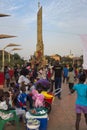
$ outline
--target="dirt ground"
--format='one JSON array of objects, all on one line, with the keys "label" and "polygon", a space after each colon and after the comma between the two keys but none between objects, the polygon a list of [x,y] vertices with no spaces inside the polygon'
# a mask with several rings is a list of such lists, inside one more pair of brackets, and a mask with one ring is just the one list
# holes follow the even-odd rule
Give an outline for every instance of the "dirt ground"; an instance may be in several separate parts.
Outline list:
[{"label": "dirt ground", "polygon": [[[68,84],[63,84],[62,87],[63,91],[62,89],[62,98],[60,101],[56,96],[52,104],[52,109],[50,114],[49,115],[48,126],[47,130],[75,130],[75,126],[74,128],[75,122],[75,100],[76,96],[75,92],[73,95],[68,95],[69,90],[68,89]],[[83,115],[82,116],[82,117],[80,125],[80,130],[87,130],[87,125],[86,127],[85,121]],[[8,126],[6,124],[6,126],[5,130],[16,130],[16,127],[14,126],[10,126],[12,125]],[[26,128],[23,123],[20,123],[20,130],[26,130]]]}]

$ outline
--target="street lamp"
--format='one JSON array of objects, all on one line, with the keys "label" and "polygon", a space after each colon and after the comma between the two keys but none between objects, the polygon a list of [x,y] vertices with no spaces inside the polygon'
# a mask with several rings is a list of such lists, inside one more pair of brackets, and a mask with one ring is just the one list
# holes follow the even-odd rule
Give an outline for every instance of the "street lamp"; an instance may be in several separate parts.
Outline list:
[{"label": "street lamp", "polygon": [[11,43],[7,45],[2,49],[2,69],[4,72],[4,54],[5,50],[7,47],[20,46],[20,45],[12,43]]},{"label": "street lamp", "polygon": [[9,64],[11,59],[10,57],[10,53],[13,51],[18,50],[22,50],[22,48],[13,48],[8,54],[8,58]]}]

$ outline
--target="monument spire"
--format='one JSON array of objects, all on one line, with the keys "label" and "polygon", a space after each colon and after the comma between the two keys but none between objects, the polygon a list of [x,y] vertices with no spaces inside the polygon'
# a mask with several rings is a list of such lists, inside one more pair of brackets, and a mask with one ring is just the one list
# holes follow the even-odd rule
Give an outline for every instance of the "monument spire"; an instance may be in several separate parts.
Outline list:
[{"label": "monument spire", "polygon": [[30,61],[34,64],[32,65],[37,64],[38,64],[38,68],[39,67],[46,65],[46,60],[44,54],[44,46],[43,42],[42,29],[42,6],[40,4],[39,0],[38,1],[38,6],[37,19],[37,39],[36,50],[34,54],[34,58]]},{"label": "monument spire", "polygon": [[39,0],[38,1],[38,10],[40,8],[40,4]]},{"label": "monument spire", "polygon": [[37,19],[37,39],[36,50],[34,54],[34,60],[31,62],[35,61],[34,62],[39,65],[38,67],[44,66],[46,64],[46,60],[44,54],[44,46],[43,41],[42,30],[43,32],[42,27],[42,5],[41,7],[39,0],[38,2],[38,6]]},{"label": "monument spire", "polygon": [[40,2],[38,2],[38,6],[37,19],[37,38],[36,51],[36,58],[40,60],[41,60],[44,55],[44,47],[43,43],[42,30],[42,6],[40,6]]}]

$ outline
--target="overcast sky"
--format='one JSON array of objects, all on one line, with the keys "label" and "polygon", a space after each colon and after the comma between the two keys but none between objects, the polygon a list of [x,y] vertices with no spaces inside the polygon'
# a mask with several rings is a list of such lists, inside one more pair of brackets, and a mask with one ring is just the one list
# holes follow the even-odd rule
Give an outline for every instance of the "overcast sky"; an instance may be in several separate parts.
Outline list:
[{"label": "overcast sky", "polygon": [[[80,37],[79,34],[87,34],[87,0],[39,0],[43,8],[43,35],[44,51],[45,55],[47,55],[58,54],[62,56],[67,55],[71,52],[76,56],[78,56],[82,55],[82,44],[83,42]],[[33,55],[35,50],[36,50],[37,36],[37,18],[38,4],[38,0],[0,0],[0,13],[10,14],[12,16],[6,17],[0,17],[0,34],[4,34],[15,35],[18,37],[14,38],[4,39],[0,40],[0,49],[4,48],[7,44],[12,43],[20,44],[22,49],[23,50],[18,51],[14,51],[17,52],[21,56],[25,58],[27,58],[31,55]],[[7,51],[11,51],[12,48],[6,48]]]}]

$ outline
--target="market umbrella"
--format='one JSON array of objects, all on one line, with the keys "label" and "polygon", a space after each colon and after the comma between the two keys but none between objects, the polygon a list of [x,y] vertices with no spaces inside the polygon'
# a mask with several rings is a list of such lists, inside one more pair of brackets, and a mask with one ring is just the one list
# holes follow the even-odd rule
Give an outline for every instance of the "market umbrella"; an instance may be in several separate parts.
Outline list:
[{"label": "market umbrella", "polygon": [[4,34],[0,34],[0,39],[9,38],[11,38],[16,37],[16,36]]},{"label": "market umbrella", "polygon": [[[4,47],[4,49],[8,47],[19,46],[21,46],[19,44],[11,43],[7,45]],[[19,50],[21,48],[12,48],[15,50]],[[13,50],[12,49],[12,51],[13,51]]]},{"label": "market umbrella", "polygon": [[0,17],[6,17],[11,15],[4,14],[0,14]]},{"label": "market umbrella", "polygon": [[22,48],[14,48],[10,51],[21,50],[22,50]]}]

